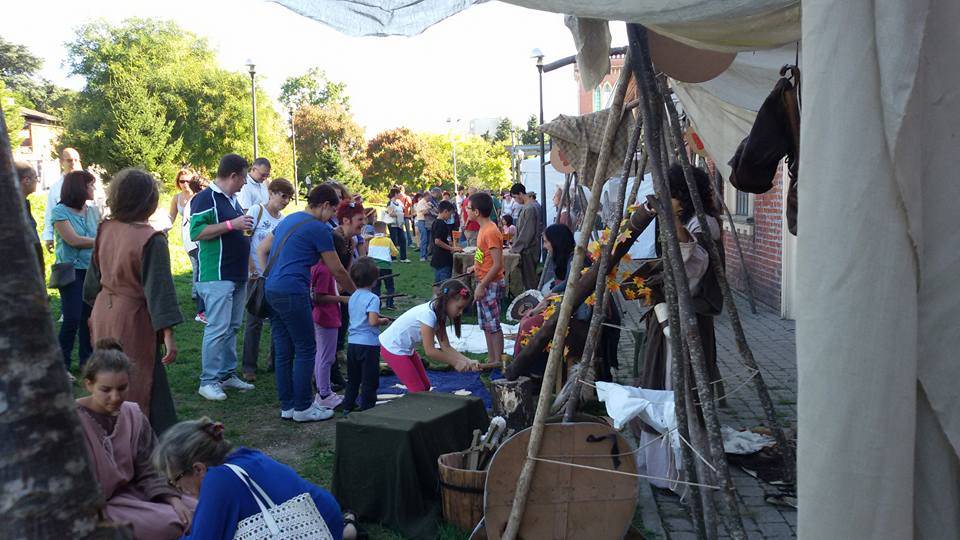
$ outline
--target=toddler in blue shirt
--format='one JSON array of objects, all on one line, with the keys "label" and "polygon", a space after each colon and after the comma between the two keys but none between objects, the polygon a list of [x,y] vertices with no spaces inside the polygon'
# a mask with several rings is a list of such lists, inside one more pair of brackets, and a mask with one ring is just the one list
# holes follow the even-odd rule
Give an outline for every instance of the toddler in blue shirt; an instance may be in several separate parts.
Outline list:
[{"label": "toddler in blue shirt", "polygon": [[354,262],[350,270],[350,275],[358,289],[351,295],[348,305],[349,323],[347,357],[347,383],[342,407],[345,413],[355,409],[359,392],[360,402],[359,410],[365,410],[375,406],[379,379],[380,348],[379,335],[379,327],[390,323],[390,319],[380,316],[380,298],[370,290],[379,278],[379,269],[375,260],[369,257],[361,257]]}]

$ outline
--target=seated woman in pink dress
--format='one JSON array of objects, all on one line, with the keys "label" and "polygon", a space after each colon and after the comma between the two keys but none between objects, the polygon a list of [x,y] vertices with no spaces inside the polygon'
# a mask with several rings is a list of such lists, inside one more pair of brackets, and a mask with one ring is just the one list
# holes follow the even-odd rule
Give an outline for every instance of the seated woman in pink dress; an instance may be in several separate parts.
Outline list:
[{"label": "seated woman in pink dress", "polygon": [[154,432],[137,403],[125,401],[130,385],[130,359],[124,354],[117,340],[105,339],[98,342],[96,350],[86,363],[83,378],[84,384],[90,395],[77,399],[78,411],[92,469],[107,501],[102,514],[107,521],[132,524],[135,538],[158,540],[179,538],[188,530],[196,503],[195,499],[183,497],[153,467],[150,457],[157,441]]}]

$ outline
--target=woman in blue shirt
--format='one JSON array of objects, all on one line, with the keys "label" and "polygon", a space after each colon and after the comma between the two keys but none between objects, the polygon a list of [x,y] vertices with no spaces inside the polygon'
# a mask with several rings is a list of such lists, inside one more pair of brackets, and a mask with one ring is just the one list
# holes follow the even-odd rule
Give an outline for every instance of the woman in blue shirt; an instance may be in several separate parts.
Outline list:
[{"label": "woman in blue shirt", "polygon": [[210,540],[234,538],[239,522],[261,511],[249,488],[227,464],[240,467],[267,495],[278,506],[304,493],[309,494],[333,540],[349,539],[357,535],[352,520],[345,531],[339,505],[329,492],[303,479],[291,468],[272,459],[259,451],[242,447],[235,448],[223,436],[224,426],[205,417],[198,420],[181,422],[165,432],[153,453],[153,462],[156,469],[166,475],[172,485],[183,493],[197,497],[198,503],[188,535],[182,538]]},{"label": "woman in blue shirt", "polygon": [[[333,411],[314,402],[312,387],[316,349],[310,290],[310,269],[321,260],[334,276],[342,292],[349,293],[356,288],[340,261],[334,248],[332,229],[327,222],[335,213],[340,199],[333,187],[325,184],[313,188],[308,195],[307,210],[289,215],[259,244],[257,252],[261,268],[266,271],[265,296],[270,308],[270,323],[274,343],[275,369],[278,395],[281,406],[281,418],[302,422],[320,421],[333,417]],[[266,272],[271,259],[275,259],[271,268]]]},{"label": "woman in blue shirt", "polygon": [[59,203],[50,211],[54,230],[56,263],[69,263],[74,264],[76,279],[70,283],[59,287],[63,320],[59,334],[59,341],[67,370],[71,368],[71,356],[75,339],[79,338],[78,355],[79,365],[81,369],[92,352],[92,347],[88,324],[92,308],[83,302],[83,283],[90,263],[99,221],[99,214],[96,207],[87,205],[87,201],[94,199],[95,177],[89,172],[81,170],[68,173],[64,176]]}]

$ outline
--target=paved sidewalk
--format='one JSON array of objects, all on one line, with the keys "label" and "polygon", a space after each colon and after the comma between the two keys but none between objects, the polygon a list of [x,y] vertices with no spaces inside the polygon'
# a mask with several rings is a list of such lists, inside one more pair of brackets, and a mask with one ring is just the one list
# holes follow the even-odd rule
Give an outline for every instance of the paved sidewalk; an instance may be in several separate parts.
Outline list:
[{"label": "paved sidewalk", "polygon": [[[778,314],[760,305],[757,314],[751,314],[746,300],[738,300],[737,305],[749,344],[767,385],[777,413],[785,427],[796,428],[797,377],[794,321],[780,319]],[[742,366],[729,320],[725,313],[715,321],[719,364],[728,394],[728,407],[721,410],[721,424],[737,429],[750,428],[766,423],[764,413],[752,384],[740,385],[747,380],[746,368]],[[751,539],[796,538],[796,510],[766,504],[764,495],[779,493],[777,488],[755,479],[735,467],[730,467],[737,490],[745,527]],[[694,529],[684,505],[677,496],[651,488],[646,481],[641,480],[639,506],[645,529],[660,538],[679,540],[695,539]],[[618,373],[618,380],[626,385],[632,383],[633,338],[624,331],[621,340],[621,369]],[[625,316],[625,327],[636,328],[639,324]],[[721,538],[727,537],[720,526]]]}]

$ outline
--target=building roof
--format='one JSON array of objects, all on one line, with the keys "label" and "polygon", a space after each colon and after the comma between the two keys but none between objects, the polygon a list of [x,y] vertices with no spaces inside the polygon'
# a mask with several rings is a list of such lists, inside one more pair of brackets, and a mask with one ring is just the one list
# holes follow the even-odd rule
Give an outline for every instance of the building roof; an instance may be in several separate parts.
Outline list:
[{"label": "building roof", "polygon": [[36,119],[48,122],[50,123],[55,122],[59,122],[62,120],[58,117],[35,110],[24,107],[21,107],[20,110],[21,114],[24,118],[31,119]]}]

